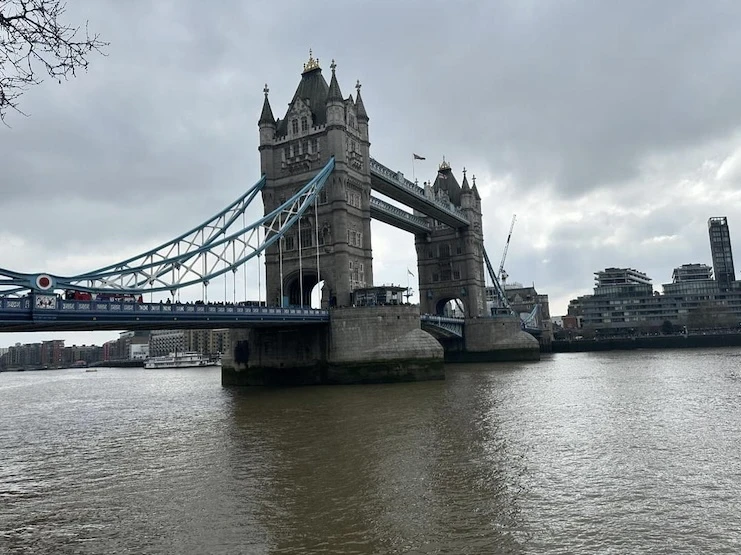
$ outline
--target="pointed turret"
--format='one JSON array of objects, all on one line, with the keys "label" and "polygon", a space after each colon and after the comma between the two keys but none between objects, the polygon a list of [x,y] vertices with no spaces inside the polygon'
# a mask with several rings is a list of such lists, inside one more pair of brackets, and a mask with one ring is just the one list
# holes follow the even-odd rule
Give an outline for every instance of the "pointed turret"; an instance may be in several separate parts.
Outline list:
[{"label": "pointed turret", "polygon": [[470,193],[471,189],[467,180],[466,171],[465,166],[463,169],[463,174],[464,178],[461,186],[461,190],[462,194]]},{"label": "pointed turret", "polygon": [[327,105],[335,101],[342,103],[344,101],[335,73],[336,65],[333,59],[330,68],[331,66],[332,75],[329,87],[327,98]]},{"label": "pointed turret", "polygon": [[[326,99],[326,116],[328,125],[338,125],[343,126],[345,123],[345,101],[342,96],[336,75],[336,62],[332,60],[331,66],[332,75]],[[333,152],[337,153],[337,149]]]},{"label": "pointed turret", "polygon": [[356,88],[357,92],[356,97],[356,111],[358,120],[368,122],[369,119],[362,99],[360,90],[361,86],[359,79],[356,84]]},{"label": "pointed turret", "polygon": [[474,194],[476,200],[480,202],[481,198],[477,189],[476,184],[476,179],[474,175],[473,177],[473,184],[472,189],[471,189]]},{"label": "pointed turret", "polygon": [[263,90],[265,96],[261,114],[258,124],[259,126],[266,125],[270,125],[275,126],[276,123],[268,98],[269,87],[268,89],[267,83]]}]

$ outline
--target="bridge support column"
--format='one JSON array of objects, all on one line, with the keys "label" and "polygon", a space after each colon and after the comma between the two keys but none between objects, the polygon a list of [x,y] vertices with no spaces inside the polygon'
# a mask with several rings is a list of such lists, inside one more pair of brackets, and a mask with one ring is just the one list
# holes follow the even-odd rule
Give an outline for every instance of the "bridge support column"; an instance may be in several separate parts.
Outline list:
[{"label": "bridge support column", "polygon": [[222,385],[291,385],[376,383],[444,379],[444,359],[443,348],[437,340],[421,329],[418,306],[396,306],[338,308],[330,310],[330,325],[305,326],[286,328],[261,328],[250,330],[231,330],[233,352],[222,360]]},{"label": "bridge support column", "polygon": [[519,317],[502,316],[493,318],[471,318],[465,320],[465,335],[461,350],[457,349],[446,349],[445,358],[446,362],[493,362],[516,361],[532,361],[540,359],[540,349],[538,341],[531,335],[521,329]]},{"label": "bridge support column", "polygon": [[323,383],[322,375],[325,367],[327,347],[327,329],[326,325],[243,329],[235,329],[230,332],[233,349],[231,355],[222,359],[222,386],[236,385],[254,386],[265,385],[306,385]]},{"label": "bridge support column", "polygon": [[401,305],[336,308],[330,312],[330,344],[326,383],[376,383],[444,379],[444,355],[442,346],[435,338],[421,329],[419,310],[417,306]]}]

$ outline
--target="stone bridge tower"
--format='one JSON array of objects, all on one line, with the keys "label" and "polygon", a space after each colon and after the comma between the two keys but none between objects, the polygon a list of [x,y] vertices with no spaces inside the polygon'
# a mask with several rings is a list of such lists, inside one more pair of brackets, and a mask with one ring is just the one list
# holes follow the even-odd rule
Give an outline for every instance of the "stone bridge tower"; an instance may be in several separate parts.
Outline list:
[{"label": "stone bridge tower", "polygon": [[433,231],[429,234],[415,235],[415,244],[417,253],[420,296],[420,309],[422,313],[444,315],[446,303],[455,300],[462,305],[466,319],[487,316],[486,304],[483,251],[481,200],[474,181],[473,186],[469,185],[464,168],[463,184],[459,185],[448,163],[443,160],[433,185],[426,184],[425,189],[427,194],[458,208],[465,214],[470,224],[467,228],[456,229],[431,221]]},{"label": "stone bridge tower", "polygon": [[335,72],[336,66],[332,61],[330,84],[325,81],[318,59],[314,59],[310,52],[309,60],[304,65],[299,84],[284,117],[275,121],[268,99],[268,87],[259,121],[261,168],[268,180],[262,194],[266,214],[291,197],[326,165],[331,156],[335,156],[335,168],[325,185],[318,202],[318,231],[319,267],[317,271],[317,234],[314,210],[308,211],[300,223],[295,226],[282,240],[282,265],[278,242],[269,249],[266,256],[266,284],[268,304],[310,305],[310,294],[318,279],[325,282],[322,292],[322,307],[351,305],[351,293],[355,288],[371,286],[373,281],[370,216],[370,191],[368,117],[361,97],[359,81],[355,100],[350,96],[343,98]]}]

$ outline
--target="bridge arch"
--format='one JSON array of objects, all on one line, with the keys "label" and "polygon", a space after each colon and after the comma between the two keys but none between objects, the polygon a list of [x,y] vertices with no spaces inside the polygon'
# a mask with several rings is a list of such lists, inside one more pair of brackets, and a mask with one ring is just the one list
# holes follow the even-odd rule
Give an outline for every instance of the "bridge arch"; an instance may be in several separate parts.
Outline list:
[{"label": "bridge arch", "polygon": [[316,270],[312,268],[299,272],[293,272],[284,278],[284,295],[289,306],[296,306],[311,307],[312,301],[312,294],[318,283],[318,278]]},{"label": "bridge arch", "polygon": [[464,300],[460,298],[452,296],[445,296],[438,299],[435,305],[435,310],[434,314],[438,316],[451,317],[465,317],[467,316],[465,308],[466,306]]}]

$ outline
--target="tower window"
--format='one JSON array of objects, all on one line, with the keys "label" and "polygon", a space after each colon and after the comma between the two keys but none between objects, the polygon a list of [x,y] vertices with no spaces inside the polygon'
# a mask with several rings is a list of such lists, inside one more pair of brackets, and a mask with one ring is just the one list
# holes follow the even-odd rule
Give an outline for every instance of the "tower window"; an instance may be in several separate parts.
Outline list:
[{"label": "tower window", "polygon": [[298,120],[297,119],[293,119],[291,123],[292,125],[292,130],[293,134],[297,134],[299,130],[298,124]]},{"label": "tower window", "polygon": [[301,118],[301,128],[302,132],[304,132],[308,131],[308,122],[306,117],[305,116]]},{"label": "tower window", "polygon": [[301,248],[306,248],[311,247],[313,243],[312,236],[309,229],[307,232],[302,234],[301,239]]}]

